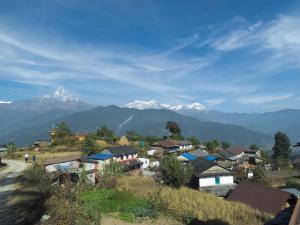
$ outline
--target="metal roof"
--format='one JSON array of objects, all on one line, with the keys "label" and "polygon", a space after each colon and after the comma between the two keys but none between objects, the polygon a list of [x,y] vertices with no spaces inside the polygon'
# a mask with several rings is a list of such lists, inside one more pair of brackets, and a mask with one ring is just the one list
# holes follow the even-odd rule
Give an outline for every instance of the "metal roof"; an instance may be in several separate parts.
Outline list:
[{"label": "metal roof", "polygon": [[208,156],[208,153],[207,152],[200,149],[192,151],[191,151],[188,153],[196,157],[204,157]]},{"label": "metal roof", "polygon": [[264,185],[252,182],[244,181],[239,184],[229,195],[227,199],[233,201],[241,202],[261,211],[269,213],[276,215],[280,212],[282,207],[287,201],[290,198],[291,194],[280,190],[264,186]]},{"label": "metal roof", "polygon": [[137,150],[130,146],[113,146],[115,147],[111,147],[106,149],[101,152],[102,154],[106,154],[110,153],[115,156],[121,156],[131,154],[137,154]]},{"label": "metal roof", "polygon": [[182,156],[188,159],[188,160],[192,160],[191,161],[196,159],[198,157],[195,157],[195,156],[191,154],[186,152],[186,153],[181,154],[181,156]]},{"label": "metal roof", "polygon": [[110,154],[98,153],[100,154],[95,154],[88,156],[88,159],[97,160],[106,160],[113,157],[113,156],[114,155]]},{"label": "metal roof", "polygon": [[294,188],[287,188],[283,189],[280,190],[293,194],[295,197],[299,198],[300,196],[300,191],[298,189]]}]

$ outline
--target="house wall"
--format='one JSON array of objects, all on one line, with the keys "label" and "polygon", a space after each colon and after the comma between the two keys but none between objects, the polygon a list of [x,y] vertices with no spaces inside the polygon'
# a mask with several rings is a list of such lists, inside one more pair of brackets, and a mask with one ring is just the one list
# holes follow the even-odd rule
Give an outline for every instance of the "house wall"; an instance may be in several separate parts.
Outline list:
[{"label": "house wall", "polygon": [[69,161],[71,162],[67,162],[61,163],[53,164],[45,166],[46,172],[54,172],[58,171],[61,167],[66,167],[79,168],[79,164],[81,164],[77,161]]},{"label": "house wall", "polygon": [[234,183],[233,178],[233,176],[219,176],[220,180],[220,184],[216,184],[216,177],[200,178],[199,179],[199,187],[203,187],[216,186],[232,184]]},{"label": "house wall", "polygon": [[139,160],[143,162],[142,168],[144,169],[149,167],[150,163],[150,160],[146,158],[138,158]]},{"label": "house wall", "polygon": [[147,151],[147,155],[155,155],[156,151],[154,148],[153,150],[151,150]]}]

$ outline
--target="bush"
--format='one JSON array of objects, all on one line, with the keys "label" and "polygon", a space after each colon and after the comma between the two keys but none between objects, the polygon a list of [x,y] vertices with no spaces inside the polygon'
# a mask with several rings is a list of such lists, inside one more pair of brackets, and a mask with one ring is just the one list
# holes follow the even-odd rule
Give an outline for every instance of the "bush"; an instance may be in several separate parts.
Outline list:
[{"label": "bush", "polygon": [[192,174],[192,167],[189,165],[185,165],[183,164],[173,156],[167,156],[169,157],[164,157],[160,162],[160,169],[161,177],[164,183],[171,186],[178,188],[187,183],[190,182]]}]

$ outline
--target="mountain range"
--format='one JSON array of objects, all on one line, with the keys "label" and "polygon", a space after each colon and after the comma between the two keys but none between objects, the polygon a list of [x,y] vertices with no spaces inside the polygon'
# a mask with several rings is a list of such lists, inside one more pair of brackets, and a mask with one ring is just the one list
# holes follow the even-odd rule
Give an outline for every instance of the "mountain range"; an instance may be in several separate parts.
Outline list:
[{"label": "mountain range", "polygon": [[299,141],[300,137],[299,131],[299,127],[300,110],[289,110],[267,113],[256,113],[252,114],[242,113],[227,113],[209,110],[200,103],[194,103],[187,105],[179,105],[161,104],[154,101],[136,101],[132,103],[128,103],[125,107],[111,106],[95,106],[84,102],[75,97],[70,93],[66,92],[63,88],[59,88],[54,94],[42,96],[42,97],[30,100],[7,103],[0,103],[0,143],[6,143],[10,141],[14,141],[19,145],[28,145],[40,139],[49,139],[49,132],[53,125],[63,121],[67,123],[74,132],[90,132],[103,125],[107,126],[119,135],[123,135],[130,130],[134,130],[139,133],[145,135],[151,135],[164,136],[168,134],[164,128],[167,121],[171,120],[177,122],[182,129],[183,135],[186,137],[196,136],[203,141],[214,139],[221,141],[228,141],[231,145],[248,146],[254,143],[267,147],[271,146],[273,142],[273,134],[278,130],[286,132],[292,137],[292,141]]}]

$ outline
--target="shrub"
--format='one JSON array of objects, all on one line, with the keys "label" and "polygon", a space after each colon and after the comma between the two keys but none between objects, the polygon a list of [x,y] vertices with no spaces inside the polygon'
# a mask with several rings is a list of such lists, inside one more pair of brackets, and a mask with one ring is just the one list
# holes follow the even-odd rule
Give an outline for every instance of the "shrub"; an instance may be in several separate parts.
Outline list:
[{"label": "shrub", "polygon": [[185,165],[183,164],[173,156],[167,156],[169,157],[164,157],[160,162],[160,169],[161,177],[164,183],[171,186],[178,188],[187,183],[190,182],[192,174],[192,167],[189,165]]}]

